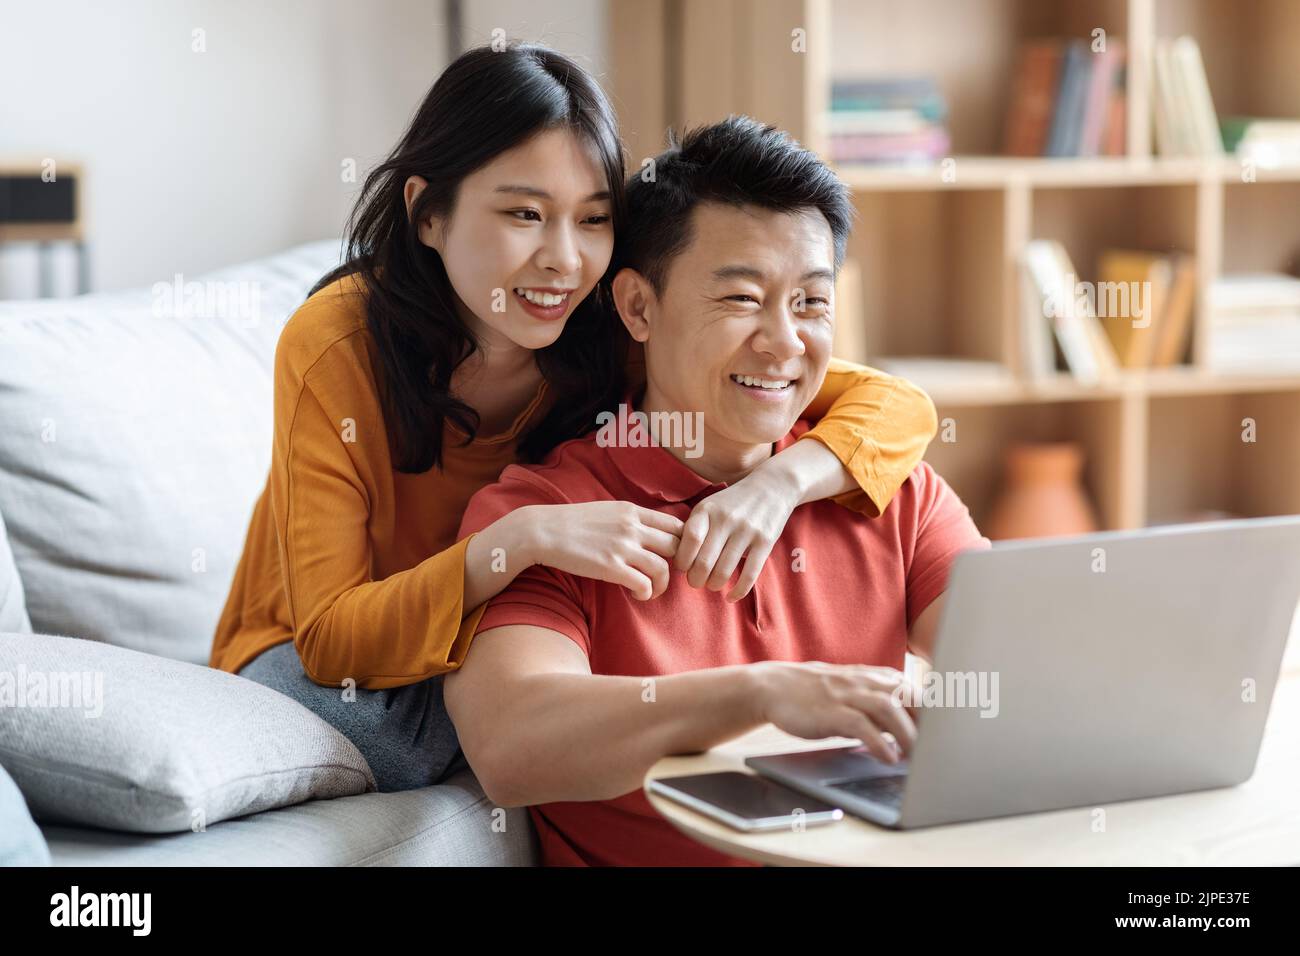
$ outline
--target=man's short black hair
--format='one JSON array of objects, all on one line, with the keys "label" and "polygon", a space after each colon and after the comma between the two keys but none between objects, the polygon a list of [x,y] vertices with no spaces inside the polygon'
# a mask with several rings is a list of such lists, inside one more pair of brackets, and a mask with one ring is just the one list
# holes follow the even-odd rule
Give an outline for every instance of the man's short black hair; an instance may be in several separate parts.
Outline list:
[{"label": "man's short black hair", "polygon": [[832,232],[836,269],[842,264],[853,214],[848,188],[815,154],[799,145],[783,132],[746,116],[733,116],[721,122],[689,130],[679,142],[670,131],[669,148],[654,159],[653,166],[636,171],[628,180],[626,225],[618,239],[617,265],[638,270],[660,294],[672,260],[690,244],[692,211],[701,203],[713,202],[737,206],[749,205],[786,212],[816,208],[825,218]]}]

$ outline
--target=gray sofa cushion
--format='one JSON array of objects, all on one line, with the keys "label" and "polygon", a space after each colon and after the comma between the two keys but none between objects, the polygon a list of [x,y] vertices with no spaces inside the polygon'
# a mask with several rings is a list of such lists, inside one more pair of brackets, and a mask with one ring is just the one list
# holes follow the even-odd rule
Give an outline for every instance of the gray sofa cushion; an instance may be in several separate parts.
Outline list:
[{"label": "gray sofa cushion", "polygon": [[44,826],[54,866],[362,866],[528,866],[539,862],[534,833],[525,808],[499,809],[490,804],[471,771],[465,770],[434,786],[400,792],[367,794],[306,803],[218,824],[201,833],[145,835],[56,826]]},{"label": "gray sofa cushion", "polygon": [[0,632],[11,632],[30,633],[32,629],[26,609],[23,586],[9,546],[3,515],[0,513]]},{"label": "gray sofa cushion", "polygon": [[327,240],[205,276],[172,278],[151,288],[65,299],[0,303],[0,498],[35,631],[69,634],[199,663],[207,662],[212,638],[240,554],[253,506],[267,479],[272,437],[272,369],[279,330],[313,285],[337,260],[339,243]]},{"label": "gray sofa cushion", "polygon": [[22,795],[17,786],[0,765],[0,867],[15,866],[46,866],[50,864],[50,856],[45,839],[40,830],[32,819]]},{"label": "gray sofa cushion", "polygon": [[[373,775],[353,744],[305,707],[263,686],[226,672],[98,643],[53,635],[0,634],[0,763],[12,774],[37,821],[82,823],[129,831],[163,833],[199,829],[226,819],[306,801],[375,791]],[[34,690],[46,686],[43,702]]]}]

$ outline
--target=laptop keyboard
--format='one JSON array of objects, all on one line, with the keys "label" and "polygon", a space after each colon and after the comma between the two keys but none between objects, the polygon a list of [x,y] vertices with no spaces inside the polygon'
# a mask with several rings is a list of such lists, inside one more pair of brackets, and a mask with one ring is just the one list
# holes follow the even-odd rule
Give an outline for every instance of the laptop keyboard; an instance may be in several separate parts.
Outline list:
[{"label": "laptop keyboard", "polygon": [[832,785],[834,789],[877,802],[896,810],[901,808],[904,789],[907,781],[907,775],[892,775],[840,782]]}]

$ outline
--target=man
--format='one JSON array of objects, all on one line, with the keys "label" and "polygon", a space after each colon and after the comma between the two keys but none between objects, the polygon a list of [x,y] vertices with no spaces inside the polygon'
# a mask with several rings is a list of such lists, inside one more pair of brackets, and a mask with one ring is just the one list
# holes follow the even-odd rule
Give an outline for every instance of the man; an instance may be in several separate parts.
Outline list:
[{"label": "man", "polygon": [[[538,566],[529,567],[488,606],[464,665],[445,680],[445,700],[470,764],[495,804],[530,806],[546,864],[738,864],[682,835],[654,812],[640,791],[645,772],[664,755],[702,751],[769,721],[798,737],[857,737],[882,760],[910,752],[916,730],[909,713],[892,700],[907,649],[929,659],[949,567],[960,549],[989,546],[952,490],[923,462],[879,518],[870,519],[826,500],[797,506],[751,593],[735,603],[717,593],[727,582],[696,588],[665,563],[640,570],[670,580],[660,597],[642,603],[624,588]],[[512,466],[471,500],[460,534],[470,534],[518,506],[623,499],[685,519],[696,502],[737,480],[807,430],[797,418],[825,377],[833,333],[833,279],[844,252],[852,211],[844,185],[816,158],[774,130],[742,117],[695,131],[656,159],[653,182],[634,177],[629,187],[630,220],[613,289],[620,317],[646,351],[645,394],[628,398],[640,412],[663,421],[702,412],[703,440],[689,448],[607,439],[637,433],[635,416],[624,407],[621,425],[566,443],[533,469]],[[676,553],[677,568],[691,566],[698,543],[683,542]]]}]

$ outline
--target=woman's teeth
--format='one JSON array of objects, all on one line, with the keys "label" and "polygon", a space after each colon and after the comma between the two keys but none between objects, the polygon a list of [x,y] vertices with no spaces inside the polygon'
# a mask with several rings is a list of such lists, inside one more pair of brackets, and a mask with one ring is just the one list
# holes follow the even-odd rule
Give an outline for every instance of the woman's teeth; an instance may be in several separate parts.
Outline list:
[{"label": "woman's teeth", "polygon": [[740,384],[753,387],[759,387],[765,389],[778,390],[786,388],[792,384],[790,380],[773,380],[763,379],[752,376],[733,375],[730,376],[732,380]]},{"label": "woman's teeth", "polygon": [[515,288],[513,292],[532,303],[546,307],[557,306],[566,300],[569,293],[559,294],[540,292],[522,288]]}]

